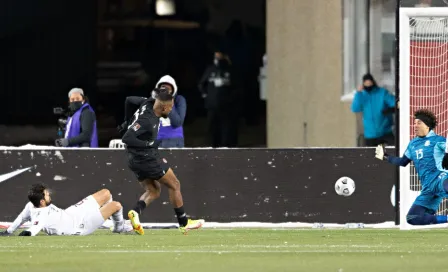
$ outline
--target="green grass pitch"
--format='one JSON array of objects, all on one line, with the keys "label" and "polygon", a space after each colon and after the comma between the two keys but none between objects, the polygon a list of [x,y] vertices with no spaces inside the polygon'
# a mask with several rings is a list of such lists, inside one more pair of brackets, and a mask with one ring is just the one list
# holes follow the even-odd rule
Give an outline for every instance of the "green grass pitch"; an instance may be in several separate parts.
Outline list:
[{"label": "green grass pitch", "polygon": [[182,235],[178,230],[147,230],[144,236],[125,234],[113,234],[105,230],[101,230],[90,236],[50,236],[42,235],[35,237],[0,237],[0,271],[46,271],[105,271],[110,272],[114,271],[193,272],[208,271],[216,272],[263,271],[333,271],[338,272],[361,271],[438,271],[446,271],[448,267],[448,232],[444,230],[428,230],[412,231],[356,229],[337,230],[315,229],[302,230],[282,229],[277,230],[265,229],[204,229],[197,231],[192,231],[187,235]]}]

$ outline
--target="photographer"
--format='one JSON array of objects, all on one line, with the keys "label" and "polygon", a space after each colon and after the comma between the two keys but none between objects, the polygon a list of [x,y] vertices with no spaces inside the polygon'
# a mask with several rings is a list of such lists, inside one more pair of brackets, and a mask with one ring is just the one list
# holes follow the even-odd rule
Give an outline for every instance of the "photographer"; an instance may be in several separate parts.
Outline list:
[{"label": "photographer", "polygon": [[88,98],[84,94],[83,90],[78,88],[73,88],[68,94],[70,103],[69,105],[70,115],[67,122],[65,134],[65,138],[56,140],[56,146],[65,147],[98,147],[98,140],[96,122],[96,117],[94,111],[88,102]]}]

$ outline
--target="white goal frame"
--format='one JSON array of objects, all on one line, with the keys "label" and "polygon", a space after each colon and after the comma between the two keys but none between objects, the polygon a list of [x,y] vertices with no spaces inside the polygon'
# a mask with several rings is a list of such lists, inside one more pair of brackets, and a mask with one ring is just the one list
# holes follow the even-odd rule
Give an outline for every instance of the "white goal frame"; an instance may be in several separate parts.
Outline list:
[{"label": "white goal frame", "polygon": [[[411,31],[410,22],[410,18],[423,17],[444,17],[448,18],[448,7],[429,7],[427,8],[399,8],[399,95],[400,106],[399,113],[399,141],[398,154],[401,156],[405,151],[410,140],[410,91],[410,73],[411,41],[410,37]],[[409,225],[406,220],[406,215],[412,204],[415,199],[416,194],[410,190],[410,179],[411,181],[410,166],[405,167],[400,167],[399,174],[400,200],[399,207],[400,229],[405,230],[421,228]],[[431,227],[442,226],[447,227],[443,224],[441,225],[435,225],[427,226],[426,228]]]}]

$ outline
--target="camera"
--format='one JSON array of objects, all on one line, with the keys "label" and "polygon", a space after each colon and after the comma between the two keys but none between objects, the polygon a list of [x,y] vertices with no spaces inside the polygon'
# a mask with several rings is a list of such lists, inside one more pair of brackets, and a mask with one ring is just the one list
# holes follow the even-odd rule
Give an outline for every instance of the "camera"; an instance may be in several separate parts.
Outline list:
[{"label": "camera", "polygon": [[68,110],[66,110],[61,107],[55,107],[57,108],[53,108],[53,114],[57,116],[59,116],[57,126],[58,124],[58,128],[57,133],[58,137],[64,137],[65,133],[65,129],[66,127],[67,121],[69,114]]}]

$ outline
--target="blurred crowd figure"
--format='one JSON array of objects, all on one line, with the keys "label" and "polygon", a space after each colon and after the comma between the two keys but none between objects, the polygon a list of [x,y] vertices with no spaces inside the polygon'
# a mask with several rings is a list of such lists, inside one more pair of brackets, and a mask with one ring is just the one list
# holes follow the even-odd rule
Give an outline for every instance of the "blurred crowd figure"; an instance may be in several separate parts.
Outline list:
[{"label": "blurred crowd figure", "polygon": [[362,77],[362,84],[358,88],[351,106],[352,111],[355,113],[363,113],[363,120],[365,144],[367,146],[376,146],[380,144],[394,145],[395,141],[393,131],[393,114],[395,110],[396,104],[395,96],[390,93],[387,89],[378,86],[374,78],[371,74],[367,73]]},{"label": "blurred crowd figure", "polygon": [[267,99],[267,54],[264,54],[263,59],[263,65],[260,67],[258,79],[259,85],[260,95],[259,93],[260,100],[266,101]]},{"label": "blurred crowd figure", "polygon": [[419,0],[415,5],[415,7],[431,7],[432,1],[433,0]]},{"label": "blurred crowd figure", "polygon": [[205,101],[205,107],[207,111],[209,140],[209,144],[213,147],[236,147],[238,143],[238,125],[239,121],[238,102],[238,87],[235,78],[235,71],[233,70],[232,63],[228,55],[224,54],[221,50],[217,50],[214,54],[213,64],[209,65],[206,69],[199,83],[198,87]]}]

